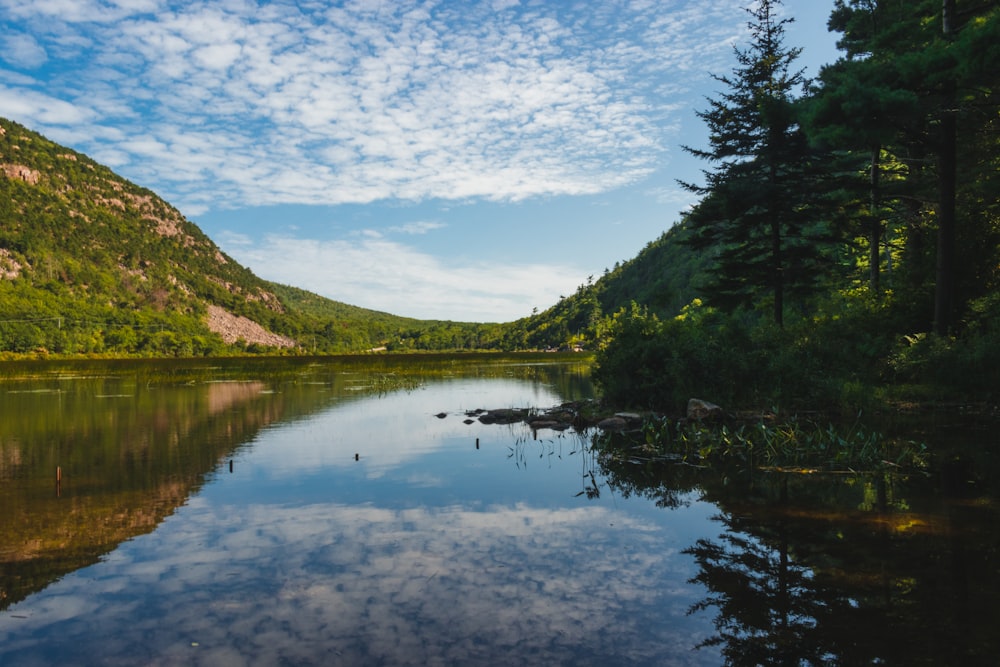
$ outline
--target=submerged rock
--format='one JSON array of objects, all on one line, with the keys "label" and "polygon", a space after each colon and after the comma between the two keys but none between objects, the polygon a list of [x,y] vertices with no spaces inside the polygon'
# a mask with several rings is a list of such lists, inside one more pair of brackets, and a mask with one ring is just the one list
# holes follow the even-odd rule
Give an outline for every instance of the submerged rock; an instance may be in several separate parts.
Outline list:
[{"label": "submerged rock", "polygon": [[533,430],[552,429],[550,430],[562,431],[567,429],[571,426],[569,423],[561,421],[541,418],[531,421],[530,425]]},{"label": "submerged rock", "polygon": [[485,424],[511,424],[524,420],[528,413],[526,410],[510,409],[498,409],[496,410],[489,410],[483,413],[479,417],[479,421]]}]

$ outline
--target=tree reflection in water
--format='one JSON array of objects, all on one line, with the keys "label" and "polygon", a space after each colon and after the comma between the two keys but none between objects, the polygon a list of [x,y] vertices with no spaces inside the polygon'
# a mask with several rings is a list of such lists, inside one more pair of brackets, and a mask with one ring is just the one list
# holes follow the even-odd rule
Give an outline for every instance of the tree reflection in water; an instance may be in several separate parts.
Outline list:
[{"label": "tree reflection in water", "polygon": [[775,548],[749,535],[749,523],[727,513],[716,517],[727,529],[717,542],[703,539],[684,552],[694,557],[701,571],[692,581],[704,585],[710,592],[708,597],[694,606],[692,612],[717,609],[715,624],[718,633],[702,645],[719,645],[728,665],[776,665],[829,664],[831,655],[817,638],[818,618],[831,609],[845,606],[838,600],[822,599],[822,592],[814,586],[810,570],[794,562],[790,556],[787,532],[782,525],[776,525]]},{"label": "tree reflection in water", "polygon": [[995,629],[1000,618],[994,601],[1000,586],[1000,519],[997,489],[988,465],[946,462],[935,475],[811,475],[706,469],[631,449],[598,447],[597,461],[609,487],[624,496],[637,495],[653,499],[663,508],[675,508],[698,497],[718,506],[719,537],[701,539],[684,551],[696,561],[699,571],[690,581],[704,587],[707,596],[691,608],[689,614],[714,613],[715,635],[702,642],[701,647],[717,647],[728,665],[993,664],[1000,647]]}]

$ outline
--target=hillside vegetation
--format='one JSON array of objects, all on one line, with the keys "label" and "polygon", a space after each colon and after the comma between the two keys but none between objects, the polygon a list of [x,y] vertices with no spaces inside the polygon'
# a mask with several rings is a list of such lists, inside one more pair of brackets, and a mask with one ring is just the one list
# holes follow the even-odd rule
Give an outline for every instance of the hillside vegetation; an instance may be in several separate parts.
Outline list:
[{"label": "hillside vegetation", "polygon": [[160,356],[192,356],[254,352],[355,352],[384,347],[395,349],[462,349],[488,338],[481,325],[418,321],[338,303],[297,289],[265,282],[221,251],[200,229],[152,192],[126,180],[86,156],[59,145],[14,122],[0,118],[0,353],[11,355],[85,354]]}]

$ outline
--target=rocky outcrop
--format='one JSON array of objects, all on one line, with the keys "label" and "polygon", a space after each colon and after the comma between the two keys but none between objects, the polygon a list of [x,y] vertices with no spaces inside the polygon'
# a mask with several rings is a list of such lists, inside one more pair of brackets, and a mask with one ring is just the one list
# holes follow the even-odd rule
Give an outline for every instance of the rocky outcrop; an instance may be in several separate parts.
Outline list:
[{"label": "rocky outcrop", "polygon": [[40,178],[40,172],[23,165],[4,163],[0,165],[0,172],[9,179],[14,180],[20,180],[32,185],[37,185]]},{"label": "rocky outcrop", "polygon": [[295,347],[298,343],[294,340],[268,331],[254,321],[242,316],[237,316],[218,306],[210,305],[208,309],[208,326],[210,330],[220,335],[228,345],[242,340],[249,344],[257,344],[271,347],[288,348]]},{"label": "rocky outcrop", "polygon": [[23,268],[20,262],[14,258],[9,250],[4,248],[0,248],[0,279],[13,280],[20,276]]}]

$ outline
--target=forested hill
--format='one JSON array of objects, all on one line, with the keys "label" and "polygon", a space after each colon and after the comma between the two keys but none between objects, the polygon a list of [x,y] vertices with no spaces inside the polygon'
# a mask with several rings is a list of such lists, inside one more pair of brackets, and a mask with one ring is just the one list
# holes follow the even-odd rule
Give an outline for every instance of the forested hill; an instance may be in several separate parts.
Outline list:
[{"label": "forested hill", "polygon": [[712,73],[724,90],[697,112],[705,125],[705,140],[681,148],[705,163],[698,182],[680,183],[697,201],[675,226],[631,261],[586,284],[547,311],[516,323],[509,333],[514,343],[605,347],[612,338],[635,351],[636,341],[620,336],[619,322],[635,320],[635,335],[683,338],[678,332],[662,333],[661,321],[677,317],[703,322],[705,329],[686,331],[692,341],[708,341],[711,331],[753,331],[755,345],[773,329],[794,341],[785,347],[816,345],[819,323],[829,323],[831,332],[852,321],[826,349],[845,349],[844,336],[852,336],[863,354],[880,355],[868,367],[928,364],[926,355],[937,349],[972,349],[966,336],[980,337],[975,349],[987,350],[1000,320],[1000,187],[998,113],[1000,106],[1000,5],[996,2],[869,2],[850,0],[835,3],[828,25],[844,55],[807,82],[796,63],[802,45],[785,44],[785,26],[795,18],[782,15],[780,0],[760,0],[749,6],[747,44],[737,45],[732,73]]},{"label": "forested hill", "polygon": [[573,347],[593,349],[611,324],[613,315],[634,303],[661,317],[669,317],[677,314],[699,294],[698,287],[714,263],[712,252],[695,252],[686,241],[691,234],[683,222],[672,227],[657,239],[649,243],[632,259],[618,263],[596,279],[592,277],[572,294],[563,296],[554,306],[507,325],[505,346],[516,349],[536,349]]},{"label": "forested hill", "polygon": [[342,304],[294,288],[267,283],[229,257],[193,223],[151,191],[130,182],[86,156],[52,142],[15,122],[0,118],[0,354],[202,355],[275,350],[350,352],[375,348],[456,348],[491,339],[481,325],[418,321]]}]

